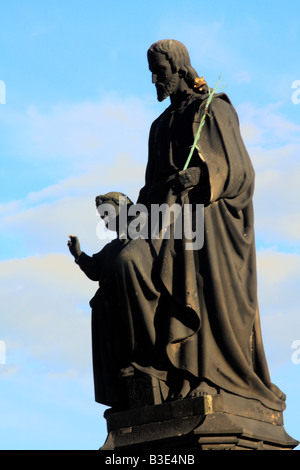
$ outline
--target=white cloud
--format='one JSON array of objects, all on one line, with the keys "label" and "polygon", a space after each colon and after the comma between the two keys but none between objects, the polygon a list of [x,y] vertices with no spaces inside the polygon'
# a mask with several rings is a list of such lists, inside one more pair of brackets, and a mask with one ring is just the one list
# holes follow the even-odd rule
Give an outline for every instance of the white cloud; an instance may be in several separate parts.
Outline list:
[{"label": "white cloud", "polygon": [[284,116],[280,109],[280,103],[257,109],[252,104],[244,103],[238,107],[241,124],[241,131],[254,166],[256,173],[256,185],[254,198],[255,210],[256,232],[270,243],[282,242],[284,240],[288,242],[298,242],[300,238],[300,188],[299,184],[300,176],[300,165],[299,161],[300,147],[300,126]]},{"label": "white cloud", "polygon": [[259,136],[259,143],[266,145],[270,145],[275,149],[278,145],[286,144],[291,142],[300,144],[300,125],[295,123],[287,118],[283,112],[281,111],[282,103],[278,102],[263,107],[257,108],[253,104],[245,102],[247,103],[241,103],[237,108],[241,123],[241,130],[245,140],[249,146],[255,145],[257,142],[257,138],[253,139],[253,130],[248,134],[248,126],[251,126],[250,129],[256,128],[255,136]]},{"label": "white cloud", "polygon": [[111,161],[111,165],[104,167],[100,164],[95,164],[91,171],[77,176],[67,178],[40,191],[31,193],[23,200],[11,202],[1,207],[1,214],[0,225],[2,234],[15,240],[16,251],[18,255],[23,248],[25,254],[44,254],[50,252],[65,253],[67,236],[70,233],[78,235],[83,243],[87,250],[94,250],[98,251],[103,240],[99,240],[97,233],[98,225],[103,223],[100,219],[95,206],[95,196],[111,191],[119,191],[127,194],[132,200],[136,200],[139,189],[144,185],[144,173],[145,169],[143,164],[126,155],[122,155],[117,159]]},{"label": "white cloud", "polygon": [[300,256],[295,254],[281,253],[270,251],[264,251],[257,254],[258,263],[259,295],[259,302],[262,321],[263,335],[271,366],[277,366],[284,362],[291,360],[292,351],[291,346],[294,340],[300,339],[300,294],[299,290],[300,270]]},{"label": "white cloud", "polygon": [[[88,303],[97,288],[97,284],[89,281],[70,258],[60,255],[49,255],[41,257],[33,257],[0,262],[0,286],[1,333],[7,347],[7,369],[18,371],[20,367],[24,367],[24,361],[28,360],[43,364],[44,373],[55,374],[73,371],[78,377],[90,373],[91,364],[90,311]],[[16,363],[18,357],[21,364]]]},{"label": "white cloud", "polygon": [[59,160],[61,164],[69,165],[70,169],[79,167],[83,168],[101,161],[104,165],[120,154],[129,154],[137,158],[147,148],[147,137],[152,118],[151,111],[145,107],[143,99],[132,97],[119,97],[115,95],[110,95],[98,103],[86,102],[70,104],[64,103],[53,105],[50,109],[41,111],[37,106],[31,104],[25,115],[20,116],[15,120],[6,115],[7,123],[13,131],[16,137],[15,146],[24,157],[28,155],[30,159],[55,162]]},{"label": "white cloud", "polygon": [[149,128],[152,120],[151,113],[143,101],[134,97],[119,97],[111,95],[98,103],[57,104],[46,112],[32,106],[25,115],[18,115],[15,120],[9,113],[5,117],[7,126],[13,131],[15,146],[22,153],[22,157],[40,161],[41,165],[51,165],[51,172],[55,172],[55,166],[66,176],[53,184],[38,191],[32,191],[21,200],[9,202],[0,206],[0,224],[2,236],[16,241],[17,257],[24,248],[23,255],[61,251],[68,233],[77,233],[94,249],[99,248],[96,233],[98,221],[94,204],[95,196],[112,190],[126,193],[133,201],[137,198],[139,189],[143,186],[147,155],[147,146]]}]

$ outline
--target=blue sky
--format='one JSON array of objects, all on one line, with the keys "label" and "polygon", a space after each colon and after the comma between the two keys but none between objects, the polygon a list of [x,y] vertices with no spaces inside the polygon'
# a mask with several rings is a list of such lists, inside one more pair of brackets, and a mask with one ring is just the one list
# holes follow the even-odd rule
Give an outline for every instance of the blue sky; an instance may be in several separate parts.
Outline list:
[{"label": "blue sky", "polygon": [[157,103],[146,58],[146,51],[153,42],[166,38],[181,40],[188,48],[194,68],[213,86],[222,72],[221,81],[239,114],[242,133],[256,171],[255,209],[260,308],[265,347],[273,382],[282,388],[288,397],[284,423],[288,433],[300,440],[300,355],[291,345],[300,338],[299,291],[300,269],[300,163],[300,104],[293,103],[293,81],[299,80],[300,8],[298,0],[237,2],[215,0],[213,4],[200,0],[104,1],[98,0],[12,0],[0,6],[0,79],[6,83],[6,104],[0,104],[0,138],[1,144],[0,191],[0,339],[6,346],[6,364],[0,364],[0,449],[96,449],[104,442],[106,431],[102,406],[94,403],[91,361],[90,314],[88,302],[98,286],[84,278],[70,258],[66,245],[68,233],[77,233],[85,251],[91,254],[99,251],[104,242],[94,207],[94,196],[110,190],[121,190],[134,199],[143,184],[149,126],[167,104]]}]

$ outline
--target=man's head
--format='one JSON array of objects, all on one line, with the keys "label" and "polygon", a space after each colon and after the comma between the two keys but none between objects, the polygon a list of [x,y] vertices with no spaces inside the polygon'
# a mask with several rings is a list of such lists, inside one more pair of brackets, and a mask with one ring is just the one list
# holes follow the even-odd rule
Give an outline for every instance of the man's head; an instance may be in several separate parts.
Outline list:
[{"label": "man's head", "polygon": [[101,218],[104,220],[106,227],[110,230],[114,231],[118,231],[118,221],[120,210],[126,206],[126,211],[133,203],[125,194],[118,192],[110,192],[96,197],[96,206]]},{"label": "man's head", "polygon": [[177,91],[180,85],[180,81],[184,80],[188,87],[193,88],[194,80],[197,76],[197,73],[191,65],[189,54],[186,48],[181,42],[169,39],[156,42],[149,49],[147,53],[150,71],[152,72],[152,80],[157,89],[157,96],[159,101],[162,101]]}]

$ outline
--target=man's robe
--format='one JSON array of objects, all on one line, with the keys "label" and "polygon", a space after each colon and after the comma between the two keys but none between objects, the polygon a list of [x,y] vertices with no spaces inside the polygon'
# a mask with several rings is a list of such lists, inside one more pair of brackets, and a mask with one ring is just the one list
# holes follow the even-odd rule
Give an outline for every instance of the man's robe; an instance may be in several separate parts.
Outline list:
[{"label": "man's robe", "polygon": [[140,191],[139,202],[145,204],[150,212],[151,204],[193,204],[194,210],[197,204],[204,204],[204,245],[200,250],[190,251],[185,249],[185,239],[179,240],[172,236],[168,239],[151,240],[156,254],[155,275],[160,279],[165,290],[169,295],[169,304],[156,315],[165,316],[164,328],[168,329],[165,350],[170,363],[178,370],[185,371],[193,377],[207,379],[220,388],[246,398],[257,399],[272,409],[281,410],[285,409],[284,394],[271,382],[261,337],[257,292],[256,260],[252,198],[254,189],[254,171],[248,154],[241,137],[237,115],[227,96],[222,94],[214,96],[198,144],[198,150],[193,156],[190,167],[200,166],[201,172],[200,182],[194,189],[174,195],[174,177],[184,166],[198,129],[205,98],[195,94],[179,110],[170,106],[152,125],[149,140],[149,157],[144,188]]}]

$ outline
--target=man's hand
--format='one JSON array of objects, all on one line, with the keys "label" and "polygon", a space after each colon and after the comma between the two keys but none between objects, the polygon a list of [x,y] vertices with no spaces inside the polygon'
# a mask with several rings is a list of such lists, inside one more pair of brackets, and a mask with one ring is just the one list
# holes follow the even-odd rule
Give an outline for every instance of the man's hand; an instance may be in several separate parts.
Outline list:
[{"label": "man's hand", "polygon": [[69,237],[68,246],[71,253],[74,257],[76,260],[80,256],[82,252],[81,250],[79,241],[77,237],[73,235],[69,235]]},{"label": "man's hand", "polygon": [[175,194],[178,194],[183,191],[188,189],[192,189],[194,187],[198,184],[200,180],[200,176],[201,172],[199,167],[192,167],[185,170],[179,172],[176,177],[173,189],[174,189]]}]

